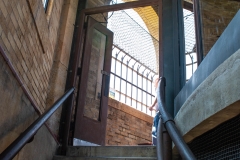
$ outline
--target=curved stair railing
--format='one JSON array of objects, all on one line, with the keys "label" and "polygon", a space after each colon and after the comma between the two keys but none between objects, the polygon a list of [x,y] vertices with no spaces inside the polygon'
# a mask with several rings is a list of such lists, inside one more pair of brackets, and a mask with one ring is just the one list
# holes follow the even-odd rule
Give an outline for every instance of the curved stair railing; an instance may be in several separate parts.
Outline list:
[{"label": "curved stair railing", "polygon": [[175,125],[174,121],[172,117],[168,112],[165,106],[164,100],[165,82],[165,78],[163,77],[161,77],[158,85],[157,92],[157,101],[159,109],[160,115],[159,123],[158,128],[157,147],[157,154],[158,160],[162,160],[164,159],[163,155],[163,146],[164,148],[163,142],[163,138],[162,130],[163,132],[163,127],[165,127],[168,133],[175,145],[179,152],[179,153],[183,159],[190,160],[196,160],[195,156],[193,154],[185,142]]},{"label": "curved stair railing", "polygon": [[4,150],[0,155],[0,160],[9,160],[13,158],[25,145],[27,143],[31,140],[36,133],[41,127],[50,117],[65,101],[74,91],[74,87],[73,87],[70,89],[52,105],[49,109],[36,120],[24,131],[21,135]]}]

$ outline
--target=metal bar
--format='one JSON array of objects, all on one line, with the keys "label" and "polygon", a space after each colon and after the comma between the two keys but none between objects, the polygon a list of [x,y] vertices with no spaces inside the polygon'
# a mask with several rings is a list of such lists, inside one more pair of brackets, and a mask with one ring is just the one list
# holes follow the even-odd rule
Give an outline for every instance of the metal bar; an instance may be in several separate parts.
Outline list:
[{"label": "metal bar", "polygon": [[[149,82],[148,77],[151,72],[150,70],[147,74],[146,87],[146,91],[148,91],[148,84]],[[146,104],[148,107],[148,95],[146,95]],[[147,112],[147,107],[146,109],[146,114]]]},{"label": "metal bar", "polygon": [[193,73],[193,56],[190,54],[188,54],[190,58],[192,63],[191,62],[192,68],[192,75]]},{"label": "metal bar", "polygon": [[[131,78],[132,82],[131,83],[133,84],[133,73],[134,67],[137,62],[136,60],[135,62],[131,69],[132,69],[132,80]],[[132,84],[131,86],[131,107],[132,105],[132,94],[133,86]]]},{"label": "metal bar", "polygon": [[[112,57],[113,59],[121,63],[121,61],[118,61],[120,60],[113,58],[115,57]],[[143,76],[145,79],[149,80],[151,79],[148,79],[144,76]],[[123,65],[127,67],[128,66],[123,63]],[[134,72],[138,73],[137,72],[137,71],[134,70]],[[142,74],[138,74],[141,76],[142,76]],[[144,65],[141,66],[146,67]]]},{"label": "metal bar", "polygon": [[125,81],[138,89],[142,90],[143,91],[147,94],[152,95],[150,96],[154,97],[154,95],[150,93],[135,85],[129,82],[116,74],[115,75],[112,71],[111,74],[119,78],[124,81]]},{"label": "metal bar", "polygon": [[16,140],[12,143],[1,153],[0,158],[2,160],[8,160],[13,158],[24,146],[36,133],[40,128],[50,117],[62,104],[73,92],[75,88],[71,88],[61,97],[53,104],[51,108],[50,108],[42,115],[29,126]]},{"label": "metal bar", "polygon": [[158,9],[159,25],[159,76],[162,77],[164,76],[164,67],[163,69],[164,65],[163,58],[164,58],[163,53],[163,47],[162,42],[163,44],[162,29],[162,14],[163,8],[162,1],[164,0],[158,0]]},{"label": "metal bar", "polygon": [[[128,62],[127,60],[126,74],[126,81],[127,79],[128,75],[128,71],[129,65],[128,67],[130,60],[131,62],[131,58]],[[127,95],[127,82],[125,88],[125,92]],[[126,97],[125,99],[125,104],[126,102]]]},{"label": "metal bar", "polygon": [[[118,49],[122,51],[121,52],[125,53],[127,55],[132,59],[141,64],[141,62],[136,59],[123,50],[117,46],[116,45],[112,45],[114,46]],[[155,74],[158,74],[156,72],[151,69],[147,66],[143,64],[141,65],[143,66]]]},{"label": "metal bar", "polygon": [[[142,89],[143,87],[143,79],[144,73],[146,69],[145,67],[145,69],[142,73],[142,77],[141,75],[142,79]],[[143,91],[141,91],[141,101],[143,104]],[[141,106],[141,112],[143,109],[142,104]]]},{"label": "metal bar", "polygon": [[157,143],[156,147],[157,153],[157,159],[160,160],[164,160],[163,153],[163,147],[164,149],[163,142],[163,126],[164,128],[163,122],[161,116],[160,116],[157,129]]},{"label": "metal bar", "polygon": [[[115,57],[116,55],[115,64],[115,71],[114,71],[116,75],[116,65],[117,61],[116,61],[118,56],[121,51],[120,51],[117,53],[116,53]],[[115,75],[114,77],[114,90],[115,88]]]},{"label": "metal bar", "polygon": [[144,7],[149,6],[158,5],[158,0],[138,0],[140,1],[128,2],[119,4],[111,5],[102,6],[98,7],[90,8],[84,10],[85,14],[88,15],[103,13],[107,12],[123,10],[127,9],[131,9],[139,7]]},{"label": "metal bar", "polygon": [[197,64],[197,61],[192,63],[186,64],[186,66],[188,66],[193,64]]},{"label": "metal bar", "polygon": [[[130,98],[131,97],[121,92],[116,90],[117,93],[118,91],[118,93]],[[141,102],[136,100],[136,102],[138,102],[143,105],[147,107],[147,105],[145,105],[145,104]],[[144,112],[143,111],[143,113],[144,113]]]},{"label": "metal bar", "polygon": [[200,7],[199,0],[193,0],[193,7],[195,23],[195,28],[196,40],[196,44],[197,60],[198,66],[199,66],[203,59],[203,52],[202,35],[202,29],[201,20]]},{"label": "metal bar", "polygon": [[[121,59],[121,66],[120,77],[122,77],[122,67],[123,61],[126,55],[124,56],[122,56]],[[122,84],[122,79],[120,79],[120,91],[121,93],[122,88],[121,85],[122,87],[121,82]],[[120,102],[121,100],[121,95],[120,93],[119,99]]]},{"label": "metal bar", "polygon": [[183,159],[191,160],[195,160],[196,159],[195,157],[183,139],[181,135],[175,125],[173,119],[169,113],[168,114],[166,107],[165,109],[164,96],[165,78],[163,77],[161,77],[158,85],[157,92],[157,100],[160,113],[162,117],[163,122],[172,140],[176,146],[179,151],[179,152]]},{"label": "metal bar", "polygon": [[[141,66],[142,65],[138,65],[137,70],[137,87],[138,85],[138,80],[139,70]],[[138,100],[138,90],[137,88],[136,96],[136,100]],[[137,102],[136,104],[136,110],[137,108]]]}]

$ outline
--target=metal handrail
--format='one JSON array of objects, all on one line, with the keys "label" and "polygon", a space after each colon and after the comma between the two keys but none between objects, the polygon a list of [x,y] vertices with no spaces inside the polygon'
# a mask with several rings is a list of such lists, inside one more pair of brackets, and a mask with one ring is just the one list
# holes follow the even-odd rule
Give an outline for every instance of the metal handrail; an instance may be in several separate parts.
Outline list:
[{"label": "metal handrail", "polygon": [[0,155],[0,159],[3,160],[9,160],[13,158],[25,145],[36,133],[40,128],[50,117],[63,103],[74,91],[74,89],[73,87],[70,89],[61,97],[43,114],[28,127],[21,135],[4,150]]},{"label": "metal handrail", "polygon": [[[173,119],[166,109],[164,101],[165,78],[161,76],[160,81],[158,84],[157,93],[157,100],[159,111],[161,116],[159,122],[163,121],[162,122],[164,125],[169,135],[176,146],[179,152],[183,159],[190,160],[194,160],[196,159],[192,152],[187,145],[182,137],[180,133],[176,127]],[[158,141],[159,148],[163,148],[164,147],[162,143]],[[161,159],[161,157],[158,157],[158,159]],[[160,138],[161,140],[161,137]]]}]

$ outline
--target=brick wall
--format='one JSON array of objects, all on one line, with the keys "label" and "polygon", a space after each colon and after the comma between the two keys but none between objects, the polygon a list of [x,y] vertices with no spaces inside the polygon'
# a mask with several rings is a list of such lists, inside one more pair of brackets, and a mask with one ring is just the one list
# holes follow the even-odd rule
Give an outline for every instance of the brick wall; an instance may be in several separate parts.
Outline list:
[{"label": "brick wall", "polygon": [[27,88],[38,105],[41,112],[43,112],[46,108],[45,101],[46,101],[51,68],[53,63],[54,50],[57,40],[60,17],[63,1],[64,0],[53,1],[52,10],[51,14],[48,22],[41,0],[26,0],[20,1],[14,0],[10,1],[6,0],[2,0],[0,3],[0,44],[4,49],[7,55],[17,71],[22,80],[24,84]]},{"label": "brick wall", "polygon": [[109,98],[109,103],[107,124],[106,139],[106,145],[137,145],[141,143],[151,143],[151,135],[152,123],[153,119],[152,117],[141,112],[133,108],[115,100]]},{"label": "brick wall", "polygon": [[[0,107],[0,114],[1,112],[0,121],[0,154],[7,147],[32,123],[39,116],[36,112],[25,94],[22,89],[20,85],[16,80],[8,66],[0,54],[0,91],[1,95],[0,100],[1,100]],[[30,143],[29,143],[15,156],[14,160],[36,160],[51,159],[56,150],[57,144],[45,126],[43,126],[34,137],[34,140]]]},{"label": "brick wall", "polygon": [[[36,105],[38,110],[42,113],[58,98],[64,93],[68,64],[72,41],[73,32],[78,0],[49,0],[49,7],[45,13],[41,0],[0,0],[0,45],[3,49],[17,73]],[[0,53],[0,94],[4,96],[0,96],[0,112],[3,114],[0,117],[0,153],[17,137],[38,117],[37,113],[23,91],[20,85],[12,74],[6,62],[2,58]],[[33,142],[27,144],[14,159],[51,159],[55,151],[58,144],[48,130],[46,126],[43,126],[36,135]],[[47,122],[53,132],[57,136],[60,115],[61,109]]]},{"label": "brick wall", "polygon": [[223,0],[219,1],[213,0],[200,0],[201,15],[202,19],[203,38],[204,56],[206,56],[209,51],[215,43],[234,16],[240,8],[240,2],[229,0]]}]

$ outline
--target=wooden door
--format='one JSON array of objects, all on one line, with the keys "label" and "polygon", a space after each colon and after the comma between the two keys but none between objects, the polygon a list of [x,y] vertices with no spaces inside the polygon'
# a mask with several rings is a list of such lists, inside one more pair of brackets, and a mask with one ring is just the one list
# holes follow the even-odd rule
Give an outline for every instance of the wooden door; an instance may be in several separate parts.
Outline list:
[{"label": "wooden door", "polygon": [[96,21],[92,18],[88,16],[88,23],[86,36],[83,50],[84,50],[81,69],[80,84],[78,90],[78,96],[75,129],[74,134],[74,138],[80,139],[89,142],[101,145],[105,145],[105,139],[107,118],[109,85],[110,77],[111,57],[113,38],[113,33],[104,26]]}]

